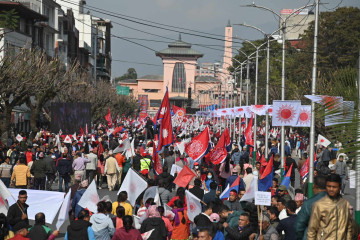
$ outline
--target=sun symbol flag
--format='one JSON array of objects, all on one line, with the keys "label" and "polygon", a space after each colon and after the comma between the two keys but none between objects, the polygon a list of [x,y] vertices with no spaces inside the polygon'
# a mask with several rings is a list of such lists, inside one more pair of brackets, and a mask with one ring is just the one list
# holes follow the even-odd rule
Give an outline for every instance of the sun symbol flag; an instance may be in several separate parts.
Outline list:
[{"label": "sun symbol flag", "polygon": [[273,107],[271,104],[268,110],[269,117],[270,116],[274,115],[273,114]]},{"label": "sun symbol flag", "polygon": [[301,105],[301,101],[284,101],[277,100],[273,101],[273,112],[272,126],[292,126],[296,125],[299,118]]},{"label": "sun symbol flag", "polygon": [[202,208],[200,199],[187,190],[185,190],[185,192],[187,203],[187,214],[190,221],[194,221],[194,218],[202,212]]},{"label": "sun symbol flag", "polygon": [[243,116],[244,112],[244,108],[242,107],[235,107],[234,110],[234,115],[237,116]]},{"label": "sun symbol flag", "polygon": [[300,109],[300,112],[298,120],[296,125],[293,126],[295,127],[310,127],[311,119],[311,105],[302,105]]},{"label": "sun symbol flag", "polygon": [[185,150],[185,151],[194,161],[198,161],[199,160],[207,153],[209,146],[210,140],[210,136],[209,129],[207,126],[200,134],[194,137],[190,143],[186,145]]},{"label": "sun symbol flag", "polygon": [[267,110],[269,109],[270,105],[251,105],[250,108],[251,111],[257,115],[265,115]]}]

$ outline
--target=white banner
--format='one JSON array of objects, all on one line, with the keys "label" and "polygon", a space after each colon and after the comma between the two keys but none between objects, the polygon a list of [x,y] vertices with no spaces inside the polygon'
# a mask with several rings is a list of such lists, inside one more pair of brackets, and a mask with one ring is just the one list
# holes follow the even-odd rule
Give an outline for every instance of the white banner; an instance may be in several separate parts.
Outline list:
[{"label": "white banner", "polygon": [[301,101],[295,101],[291,100],[291,101],[288,100],[284,101],[278,100],[274,100],[273,103],[273,111],[272,126],[292,126],[296,125],[299,118],[300,111],[301,105]]},{"label": "white banner", "polygon": [[[41,190],[36,190],[26,189],[28,197],[26,202],[29,206],[27,211],[29,220],[35,220],[35,215],[40,212],[43,212],[45,215],[47,223],[52,224],[63,201],[64,197],[64,193],[62,192],[47,191]],[[23,189],[15,189],[9,188],[10,193],[17,199],[18,193]],[[13,197],[8,199],[10,206],[15,203]]]}]

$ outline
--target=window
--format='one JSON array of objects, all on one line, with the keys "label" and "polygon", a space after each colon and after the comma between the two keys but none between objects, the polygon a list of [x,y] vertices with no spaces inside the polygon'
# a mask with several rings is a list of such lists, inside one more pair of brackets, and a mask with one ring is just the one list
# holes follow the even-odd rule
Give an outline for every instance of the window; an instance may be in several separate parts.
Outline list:
[{"label": "window", "polygon": [[177,62],[179,63],[176,63],[174,68],[172,82],[172,92],[185,92],[186,81],[186,77],[184,65],[185,64]]},{"label": "window", "polygon": [[143,88],[144,92],[155,93],[159,92],[159,89],[144,89]]},{"label": "window", "polygon": [[150,107],[160,107],[161,105],[161,101],[163,100],[150,100]]}]

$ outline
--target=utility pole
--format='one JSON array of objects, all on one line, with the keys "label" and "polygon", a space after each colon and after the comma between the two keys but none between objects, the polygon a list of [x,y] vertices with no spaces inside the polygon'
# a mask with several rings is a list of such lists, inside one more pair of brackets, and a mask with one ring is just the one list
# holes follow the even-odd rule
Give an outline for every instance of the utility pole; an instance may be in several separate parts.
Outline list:
[{"label": "utility pole", "polygon": [[[286,43],[285,45],[286,37],[286,32],[285,34],[286,28],[286,23],[284,20],[282,23],[282,62],[281,87],[281,100],[284,101],[285,99],[285,53]],[[284,171],[285,155],[285,130],[284,126],[281,126],[281,172],[281,180],[283,180]]]},{"label": "utility pole", "polygon": [[[254,125],[253,129],[254,133],[254,139],[253,156],[253,166],[255,166],[256,159],[257,143],[256,144],[257,138],[257,114],[254,114]],[[256,48],[256,65],[255,82],[255,99],[254,104],[257,105],[257,100],[258,76],[258,57],[259,48]]]},{"label": "utility pole", "polygon": [[[311,117],[310,136],[309,167],[309,173],[308,194],[309,198],[312,197],[313,193],[313,189],[312,189],[314,178],[314,154],[315,148],[314,150],[315,144],[315,102],[311,101]],[[311,94],[314,95],[316,94],[316,90],[317,70],[317,51],[318,33],[319,11],[319,6],[320,0],[316,0],[315,19],[314,39],[313,58],[312,79],[312,83]]]},{"label": "utility pole", "polygon": [[[356,198],[355,219],[358,225],[359,223],[360,225],[360,147],[358,146],[357,154],[356,159]],[[360,123],[359,119],[360,115],[360,50],[359,52],[359,65],[358,74],[359,72],[358,79],[358,116],[357,118],[358,123],[357,135],[358,133],[357,140],[358,144],[360,141]]]},{"label": "utility pole", "polygon": [[[269,68],[270,62],[269,64],[270,56],[270,36],[267,36],[267,61],[266,80],[266,105],[269,105]],[[266,120],[265,139],[265,157],[268,158],[268,147],[269,149],[268,142],[268,137],[269,119],[269,113],[267,109],[266,116]]]}]

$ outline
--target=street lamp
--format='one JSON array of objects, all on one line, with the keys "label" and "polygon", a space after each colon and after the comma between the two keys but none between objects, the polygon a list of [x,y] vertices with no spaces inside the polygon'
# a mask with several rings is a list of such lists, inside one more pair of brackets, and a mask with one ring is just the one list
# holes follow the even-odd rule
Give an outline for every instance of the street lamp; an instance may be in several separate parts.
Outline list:
[{"label": "street lamp", "polygon": [[[315,5],[313,4],[306,5],[295,10],[285,18],[284,18],[279,14],[273,10],[267,7],[263,6],[257,5],[253,3],[249,5],[245,5],[244,7],[253,7],[262,9],[270,12],[277,16],[282,22],[281,24],[282,34],[282,72],[281,77],[282,81],[281,86],[281,100],[284,101],[285,99],[285,55],[286,29],[286,23],[289,18],[295,14],[298,14],[299,11],[310,6],[311,6]],[[285,130],[283,125],[281,128],[281,179],[283,179],[283,175],[285,158]]]},{"label": "street lamp", "polygon": [[[270,40],[272,36],[275,39],[273,35],[274,33],[279,31],[281,29],[278,29],[271,34],[267,34],[262,30],[259,28],[255,26],[249,25],[244,23],[242,24],[232,24],[234,25],[238,25],[246,27],[249,27],[258,31],[262,33],[267,39],[267,59],[266,78],[266,105],[269,105],[269,68],[270,50]],[[267,110],[266,114],[266,118],[265,137],[265,155],[267,159],[268,157],[268,137],[269,119],[269,115]]]}]

